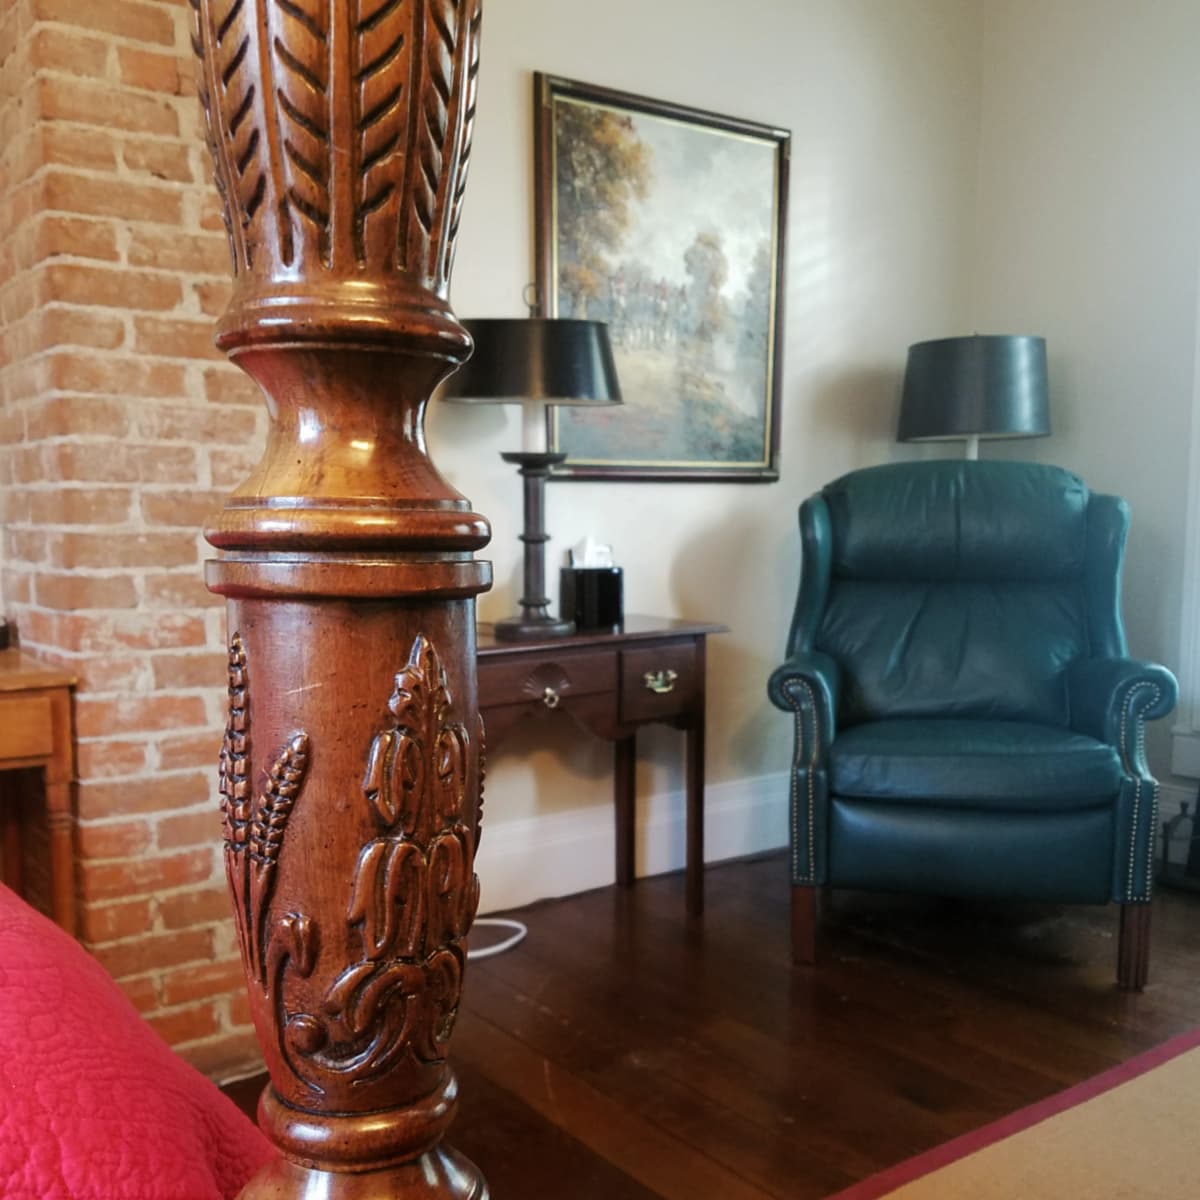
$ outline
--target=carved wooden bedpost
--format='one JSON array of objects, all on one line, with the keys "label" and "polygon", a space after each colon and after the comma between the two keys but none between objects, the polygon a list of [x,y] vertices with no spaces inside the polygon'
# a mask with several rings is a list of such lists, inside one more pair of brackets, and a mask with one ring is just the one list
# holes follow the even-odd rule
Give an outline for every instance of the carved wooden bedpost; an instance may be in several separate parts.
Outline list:
[{"label": "carved wooden bedpost", "polygon": [[272,421],[265,457],[206,534],[221,556],[209,565],[208,584],[229,601],[229,722],[220,764],[224,850],[256,1028],[272,1078],[260,1104],[260,1122],[284,1155],[248,1185],[243,1197],[412,1198],[485,1197],[486,1189],[474,1166],[439,1144],[455,1110],[456,1084],[445,1055],[461,994],[466,937],[479,896],[473,865],[479,829],[482,746],[475,683],[474,597],[490,584],[489,567],[472,556],[489,538],[488,524],[439,475],[426,455],[421,422],[430,393],[471,345],[446,300],[473,125],[481,0],[191,0],[200,94],[232,249],[236,291],[216,341],[265,391]]}]

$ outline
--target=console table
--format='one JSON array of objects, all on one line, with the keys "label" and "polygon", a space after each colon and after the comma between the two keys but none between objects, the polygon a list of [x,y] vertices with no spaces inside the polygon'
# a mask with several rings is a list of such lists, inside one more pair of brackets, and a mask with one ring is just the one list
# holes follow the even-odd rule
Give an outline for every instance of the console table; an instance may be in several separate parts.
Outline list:
[{"label": "console table", "polygon": [[636,730],[643,725],[663,721],[686,732],[687,911],[698,915],[703,909],[703,822],[706,636],[728,630],[723,625],[628,615],[620,632],[585,632],[531,641],[498,641],[491,625],[481,624],[478,630],[479,709],[484,714],[489,747],[496,745],[521,717],[543,709],[562,710],[588,731],[615,743],[614,797],[616,817],[616,876],[619,886],[631,887],[635,876]]},{"label": "console table", "polygon": [[[70,691],[76,681],[69,672],[52,668],[12,648],[0,652],[0,825],[3,840],[0,856],[5,884],[20,894],[28,893],[30,882],[38,883],[53,920],[74,936],[76,932],[71,786],[73,779],[73,732]],[[44,772],[44,845],[29,817],[29,804],[11,772],[32,768]],[[41,856],[30,854],[34,847],[45,850]]]}]

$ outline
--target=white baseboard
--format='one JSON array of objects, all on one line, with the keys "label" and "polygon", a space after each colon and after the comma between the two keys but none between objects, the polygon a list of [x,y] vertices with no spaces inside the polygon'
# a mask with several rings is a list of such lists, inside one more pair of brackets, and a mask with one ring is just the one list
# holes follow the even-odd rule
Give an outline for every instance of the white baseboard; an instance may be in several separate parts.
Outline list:
[{"label": "white baseboard", "polygon": [[[481,912],[494,912],[612,884],[615,878],[615,827],[611,803],[519,820],[485,825],[476,864],[482,887]],[[705,859],[712,862],[782,847],[788,843],[788,773],[782,773],[708,785],[705,797]],[[636,870],[638,875],[652,875],[683,868],[686,848],[684,794],[680,791],[639,799]]]}]

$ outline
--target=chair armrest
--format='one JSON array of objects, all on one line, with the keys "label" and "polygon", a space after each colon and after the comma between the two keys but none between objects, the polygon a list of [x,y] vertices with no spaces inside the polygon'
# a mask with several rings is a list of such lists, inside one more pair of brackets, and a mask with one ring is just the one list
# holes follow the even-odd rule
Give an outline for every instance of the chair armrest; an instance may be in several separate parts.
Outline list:
[{"label": "chair armrest", "polygon": [[1117,747],[1127,771],[1132,775],[1150,776],[1144,755],[1143,730],[1145,721],[1165,717],[1174,709],[1178,696],[1178,685],[1172,673],[1161,665],[1122,657],[1079,660],[1068,668],[1067,679],[1071,728]]},{"label": "chair armrest", "polygon": [[768,683],[768,696],[779,709],[796,713],[800,719],[797,726],[808,743],[798,755],[798,761],[814,765],[825,757],[835,734],[841,686],[841,670],[836,661],[826,654],[813,651],[798,654],[787,660],[773,672]]}]

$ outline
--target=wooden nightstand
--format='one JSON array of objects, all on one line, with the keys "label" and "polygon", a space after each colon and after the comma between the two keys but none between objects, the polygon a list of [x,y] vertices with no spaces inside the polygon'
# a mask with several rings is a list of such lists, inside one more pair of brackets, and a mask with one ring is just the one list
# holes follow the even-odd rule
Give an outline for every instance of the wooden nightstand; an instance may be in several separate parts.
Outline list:
[{"label": "wooden nightstand", "polygon": [[479,709],[484,714],[488,746],[495,746],[521,717],[543,709],[562,710],[587,730],[615,743],[616,877],[622,887],[634,882],[636,730],[643,725],[663,721],[686,733],[687,909],[695,915],[703,911],[704,753],[705,731],[705,664],[707,635],[728,631],[723,625],[629,615],[621,632],[589,632],[534,641],[496,641],[489,625],[481,624],[478,633]]},{"label": "wooden nightstand", "polygon": [[[70,690],[76,682],[71,673],[45,665],[15,649],[0,650],[0,827],[2,831],[3,880],[18,894],[29,894],[32,885],[56,922],[74,936],[77,932],[74,876],[72,787],[74,776],[73,733]],[[30,805],[22,803],[24,789],[6,786],[16,780],[11,772],[32,768],[44,773],[44,824],[30,822]]]}]

